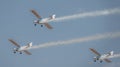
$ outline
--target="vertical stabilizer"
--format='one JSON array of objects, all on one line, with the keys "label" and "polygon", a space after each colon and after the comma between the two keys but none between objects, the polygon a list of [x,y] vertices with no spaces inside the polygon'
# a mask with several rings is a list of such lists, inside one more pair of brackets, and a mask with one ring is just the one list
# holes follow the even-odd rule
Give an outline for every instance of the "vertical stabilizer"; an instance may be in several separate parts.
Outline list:
[{"label": "vertical stabilizer", "polygon": [[32,47],[32,42],[28,44],[28,47]]},{"label": "vertical stabilizer", "polygon": [[55,15],[56,16],[54,13],[51,17],[51,19],[55,19]]},{"label": "vertical stabilizer", "polygon": [[114,53],[114,51],[112,51],[111,50],[110,55],[113,55]]}]

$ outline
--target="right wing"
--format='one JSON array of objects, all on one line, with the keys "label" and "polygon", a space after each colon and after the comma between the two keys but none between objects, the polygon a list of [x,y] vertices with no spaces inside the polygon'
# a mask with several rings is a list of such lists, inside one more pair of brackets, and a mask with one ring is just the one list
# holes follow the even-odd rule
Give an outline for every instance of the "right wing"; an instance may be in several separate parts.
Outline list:
[{"label": "right wing", "polygon": [[44,23],[44,24],[48,29],[52,29],[53,27],[47,23]]},{"label": "right wing", "polygon": [[31,11],[39,20],[41,17],[35,10],[31,10]]},{"label": "right wing", "polygon": [[25,53],[29,55],[32,55],[29,51],[25,50],[24,51]]},{"label": "right wing", "polygon": [[112,62],[112,61],[108,59],[105,59],[103,60],[109,63]]},{"label": "right wing", "polygon": [[19,47],[21,46],[14,41],[15,40],[9,39],[8,39],[11,43],[18,47]]},{"label": "right wing", "polygon": [[90,48],[91,51],[95,54],[99,56],[100,56],[102,55],[95,50],[96,49]]}]

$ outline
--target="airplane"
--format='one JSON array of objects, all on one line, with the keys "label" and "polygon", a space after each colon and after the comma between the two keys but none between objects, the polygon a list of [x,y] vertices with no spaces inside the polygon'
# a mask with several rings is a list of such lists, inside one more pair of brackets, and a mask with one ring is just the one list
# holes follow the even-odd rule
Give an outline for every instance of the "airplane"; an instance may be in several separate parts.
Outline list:
[{"label": "airplane", "polygon": [[101,64],[104,60],[105,61],[109,63],[112,62],[112,61],[108,59],[111,55],[112,57],[114,52],[112,51],[106,54],[101,55],[101,54],[96,51],[95,49],[91,48],[89,48],[90,50],[91,51],[97,56],[93,58],[93,59],[95,63],[98,59],[99,60]]},{"label": "airplane", "polygon": [[26,46],[21,46],[13,40],[12,39],[8,39],[11,43],[17,47],[18,48],[14,48],[13,50],[15,55],[16,52],[19,52],[21,55],[23,51],[25,53],[28,55],[30,55],[32,54],[28,51],[27,50],[32,47],[32,42],[27,44]]},{"label": "airplane", "polygon": [[55,19],[55,16],[57,15],[54,14],[48,18],[44,18],[44,20],[35,10],[31,10],[31,11],[38,19],[34,21],[34,26],[38,25],[36,24],[41,24],[41,27],[43,27],[43,23],[48,29],[52,29],[53,27],[52,26],[48,24],[48,21]]}]

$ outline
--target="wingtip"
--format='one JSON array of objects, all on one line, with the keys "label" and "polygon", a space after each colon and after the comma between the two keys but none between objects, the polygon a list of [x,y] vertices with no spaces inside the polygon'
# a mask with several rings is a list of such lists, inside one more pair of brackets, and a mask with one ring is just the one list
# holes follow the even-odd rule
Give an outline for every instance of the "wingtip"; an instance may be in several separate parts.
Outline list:
[{"label": "wingtip", "polygon": [[27,55],[32,55],[32,53],[31,53]]},{"label": "wingtip", "polygon": [[8,39],[10,41],[13,39]]},{"label": "wingtip", "polygon": [[91,50],[94,48],[89,48]]},{"label": "wingtip", "polygon": [[54,28],[52,27],[50,28],[48,28],[52,30]]},{"label": "wingtip", "polygon": [[30,12],[33,12],[34,10],[35,9],[31,9]]}]

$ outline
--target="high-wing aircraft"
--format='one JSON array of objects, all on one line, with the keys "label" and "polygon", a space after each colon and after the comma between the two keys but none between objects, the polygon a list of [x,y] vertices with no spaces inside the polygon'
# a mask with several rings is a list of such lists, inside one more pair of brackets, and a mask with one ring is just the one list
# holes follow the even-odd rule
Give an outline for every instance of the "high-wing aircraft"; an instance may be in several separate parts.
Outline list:
[{"label": "high-wing aircraft", "polygon": [[14,53],[19,52],[21,55],[23,51],[25,53],[28,55],[32,55],[31,54],[28,50],[28,48],[32,47],[32,42],[27,44],[26,46],[21,46],[13,40],[12,39],[8,39],[12,44],[16,46],[17,47],[13,49]]},{"label": "high-wing aircraft", "polygon": [[54,28],[52,26],[48,24],[48,21],[55,19],[55,14],[49,17],[50,18],[45,18],[43,19],[35,10],[31,10],[31,12],[39,19],[34,21],[35,25],[34,23],[35,27],[37,24],[41,24],[41,27],[43,27],[43,23],[48,29],[50,29]]},{"label": "high-wing aircraft", "polygon": [[95,63],[98,59],[99,60],[101,64],[104,60],[105,61],[109,63],[112,61],[107,58],[114,55],[112,54],[115,52],[112,51],[106,54],[101,55],[101,54],[96,51],[95,49],[91,48],[90,47],[90,51],[91,51],[97,56],[93,58],[93,59]]}]

